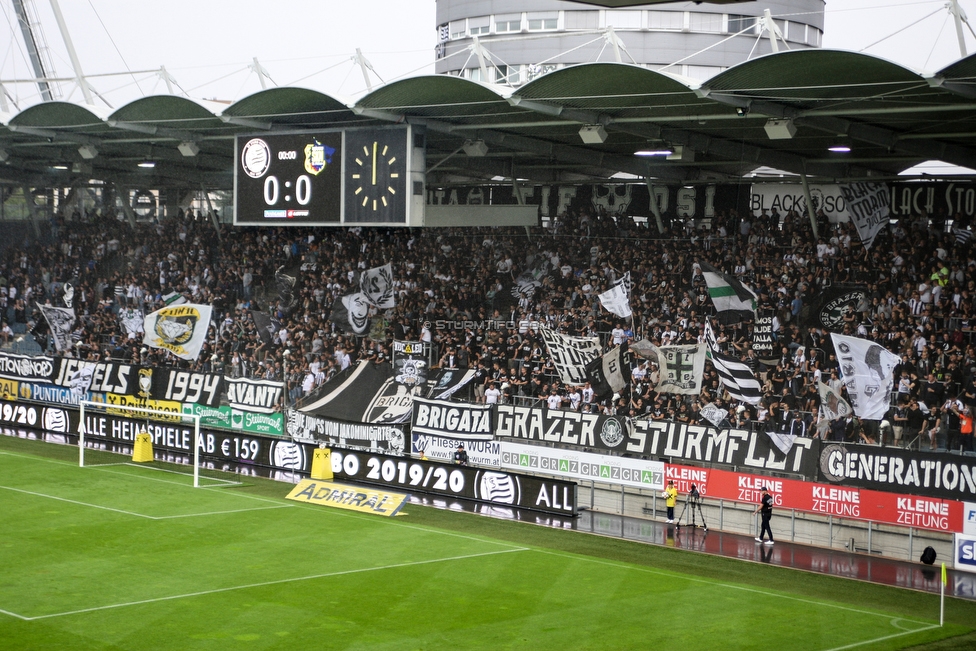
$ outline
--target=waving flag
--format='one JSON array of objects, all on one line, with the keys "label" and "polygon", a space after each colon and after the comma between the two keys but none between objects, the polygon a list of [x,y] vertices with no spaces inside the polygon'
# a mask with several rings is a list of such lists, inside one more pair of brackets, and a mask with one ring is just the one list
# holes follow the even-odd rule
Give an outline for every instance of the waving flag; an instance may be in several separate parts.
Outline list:
[{"label": "waving flag", "polygon": [[73,309],[56,307],[45,305],[37,304],[37,306],[46,320],[57,350],[62,351],[68,350],[71,346],[71,329],[75,321],[75,313]]},{"label": "waving flag", "polygon": [[894,368],[901,362],[899,357],[875,343],[864,339],[830,333],[842,375],[854,413],[861,419],[870,420],[878,420],[883,419],[889,407],[889,398],[894,382]]},{"label": "waving flag", "polygon": [[705,281],[708,287],[708,291],[720,319],[725,323],[755,317],[757,298],[756,294],[730,275],[722,273],[707,263],[700,263]]},{"label": "waving flag", "polygon": [[196,360],[205,342],[212,314],[212,306],[186,303],[184,304],[165,307],[146,316],[144,324],[145,332],[143,343],[147,346],[167,350],[181,359]]},{"label": "waving flag", "polygon": [[381,309],[387,309],[395,307],[395,299],[393,289],[393,280],[391,263],[367,270],[360,275],[360,291],[371,305]]}]

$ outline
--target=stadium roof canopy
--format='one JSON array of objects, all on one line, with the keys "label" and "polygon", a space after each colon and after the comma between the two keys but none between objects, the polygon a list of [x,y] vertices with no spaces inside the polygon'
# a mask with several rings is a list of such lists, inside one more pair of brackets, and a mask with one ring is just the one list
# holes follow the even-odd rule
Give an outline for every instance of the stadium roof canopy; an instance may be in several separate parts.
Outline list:
[{"label": "stadium roof canopy", "polygon": [[[976,169],[976,55],[964,59],[927,77],[882,59],[852,52],[812,49],[771,54],[731,68],[701,84],[666,73],[620,63],[592,63],[556,70],[515,89],[446,76],[421,76],[387,84],[354,101],[303,88],[283,87],[268,89],[227,105],[172,96],[145,97],[113,110],[57,101],[38,104],[15,114],[0,114],[0,182],[35,187],[62,187],[87,184],[93,179],[135,188],[231,189],[235,135],[410,123],[427,131],[428,184],[519,178],[537,182],[591,181],[629,175],[654,178],[666,183],[735,180],[763,166],[821,180],[884,179],[930,159]],[[473,155],[465,153],[464,143],[481,140],[487,146]],[[671,157],[634,155],[643,150],[673,151]],[[852,149],[846,154],[827,150],[843,141]],[[151,160],[156,167],[138,167]]]}]

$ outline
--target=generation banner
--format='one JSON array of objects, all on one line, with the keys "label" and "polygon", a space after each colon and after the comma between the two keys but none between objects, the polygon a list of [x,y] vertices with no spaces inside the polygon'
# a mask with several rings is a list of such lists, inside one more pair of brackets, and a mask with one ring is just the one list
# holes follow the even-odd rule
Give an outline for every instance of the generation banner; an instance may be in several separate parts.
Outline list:
[{"label": "generation banner", "polygon": [[404,455],[406,438],[403,429],[394,426],[351,423],[336,421],[310,415],[289,408],[286,429],[287,435],[297,440],[310,443],[324,443],[330,446],[337,446],[349,448],[384,452],[400,456]]},{"label": "generation banner", "polygon": [[333,449],[331,456],[333,474],[337,481],[346,480],[361,482],[411,493],[425,493],[489,503],[503,507],[519,508],[568,515],[577,514],[577,483],[561,480],[554,480],[503,471],[445,464],[436,462]]},{"label": "generation banner", "polygon": [[456,403],[415,398],[413,402],[411,425],[412,432],[453,438],[466,441],[477,440],[493,440],[494,426],[493,411],[490,405],[474,405],[466,403]]},{"label": "generation banner", "polygon": [[819,479],[833,485],[854,486],[892,492],[961,500],[972,499],[976,492],[976,458],[951,455],[934,455],[898,448],[848,444],[827,444],[819,455]]},{"label": "generation banner", "polygon": [[892,492],[872,490],[850,486],[837,486],[798,480],[776,478],[724,470],[668,464],[666,468],[667,479],[674,481],[681,501],[688,494],[693,483],[706,498],[729,500],[757,505],[760,501],[763,486],[768,488],[777,509],[793,509],[811,513],[946,532],[958,532],[964,529],[964,510],[962,502],[949,499],[902,495]]},{"label": "generation banner", "polygon": [[501,445],[501,468],[554,475],[580,481],[595,481],[650,490],[663,490],[665,486],[665,463],[658,461],[637,459],[535,446],[503,441]]},{"label": "generation banner", "polygon": [[500,464],[500,442],[492,440],[464,440],[447,436],[441,436],[412,432],[411,437],[411,456],[447,463],[453,463],[455,453],[459,445],[463,445],[468,456],[468,464],[475,466],[498,468]]},{"label": "generation banner", "polygon": [[567,336],[546,327],[540,327],[540,332],[562,382],[571,385],[582,385],[587,381],[585,365],[591,361],[601,356],[602,352],[598,337],[575,337]]}]

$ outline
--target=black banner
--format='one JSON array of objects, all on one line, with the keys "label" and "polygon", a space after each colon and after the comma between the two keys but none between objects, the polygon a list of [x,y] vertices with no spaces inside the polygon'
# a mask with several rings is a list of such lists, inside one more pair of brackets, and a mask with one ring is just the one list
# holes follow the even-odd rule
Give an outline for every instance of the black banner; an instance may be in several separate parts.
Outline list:
[{"label": "black banner", "polygon": [[825,444],[819,456],[819,480],[830,483],[861,487],[880,491],[911,494],[957,500],[971,500],[976,493],[976,458],[944,454],[933,454],[895,448],[860,445]]},{"label": "black banner", "polygon": [[927,214],[933,217],[954,217],[957,213],[969,219],[976,217],[976,184],[968,181],[959,182],[928,181],[924,182],[903,182],[891,183],[890,216],[894,218],[912,217],[916,215]]},{"label": "black banner", "polygon": [[231,407],[244,411],[263,413],[270,413],[276,411],[281,405],[283,383],[279,381],[239,378],[235,379],[224,379],[227,390],[227,400]]},{"label": "black banner", "polygon": [[496,436],[545,443],[580,446],[623,453],[625,442],[633,438],[633,420],[596,414],[507,405],[497,405],[497,415]]},{"label": "black banner", "polygon": [[859,306],[865,306],[869,305],[867,288],[862,286],[842,284],[835,284],[823,290],[812,307],[809,320],[812,326],[838,332],[843,330],[845,316],[856,311]]},{"label": "black banner", "polygon": [[54,371],[54,359],[47,357],[31,357],[4,352],[0,352],[0,377],[18,380],[26,380],[46,383],[50,381]]},{"label": "black banner", "polygon": [[87,386],[75,388],[97,392],[103,392],[128,395],[138,395],[139,387],[139,366],[112,362],[92,362],[67,358],[55,358],[53,371],[51,379],[52,383],[62,387],[70,388],[79,371],[84,371],[82,380]]},{"label": "black banner", "polygon": [[155,369],[151,368],[140,368],[138,372],[139,376],[139,397],[146,397],[143,393],[147,384],[150,386],[149,397],[156,400],[167,400],[185,403],[194,403],[214,407],[220,406],[223,386],[223,376],[211,374],[207,374],[170,368]]},{"label": "black banner", "polygon": [[753,326],[753,331],[752,348],[763,363],[770,365],[775,365],[778,356],[775,344],[773,338],[773,312],[764,310],[757,313]]},{"label": "black banner", "polygon": [[338,481],[346,480],[382,486],[403,492],[422,493],[467,499],[509,507],[563,514],[577,514],[577,484],[573,482],[540,478],[508,472],[356,452],[332,450],[332,471]]},{"label": "black banner", "polygon": [[306,442],[321,443],[355,449],[386,452],[395,455],[405,455],[406,438],[402,428],[385,425],[360,424],[336,421],[314,416],[295,410],[288,410],[287,414],[286,431],[289,436]]},{"label": "black banner", "polygon": [[578,446],[611,452],[659,459],[666,458],[675,463],[687,462],[731,466],[759,470],[794,473],[810,478],[816,477],[819,440],[798,437],[786,456],[773,445],[766,434],[737,429],[716,429],[710,426],[685,424],[671,421],[637,420],[583,413],[499,404],[495,436],[565,446]]},{"label": "black banner", "polygon": [[493,440],[494,426],[493,411],[491,406],[487,406],[441,401],[431,401],[414,398],[411,425],[411,432],[436,435],[465,440]]},{"label": "black banner", "polygon": [[[568,212],[597,211],[608,215],[637,216],[653,221],[654,213],[651,207],[651,195],[645,183],[615,183],[587,185],[521,185],[521,200],[510,185],[492,185],[439,188],[428,187],[427,205],[514,205],[522,203],[539,206],[540,217],[554,216]],[[716,213],[716,206],[735,209],[742,215],[749,209],[750,185],[723,184],[698,186],[660,185],[654,186],[654,197],[661,215],[667,218],[711,219]]]}]

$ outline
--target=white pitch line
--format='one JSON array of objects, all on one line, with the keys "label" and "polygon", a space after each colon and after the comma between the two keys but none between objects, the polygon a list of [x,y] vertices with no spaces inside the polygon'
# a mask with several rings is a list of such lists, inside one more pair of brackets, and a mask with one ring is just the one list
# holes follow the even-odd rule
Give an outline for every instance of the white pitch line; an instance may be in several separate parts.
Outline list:
[{"label": "white pitch line", "polygon": [[6,610],[0,609],[0,614],[2,614],[25,621],[29,621],[30,618]]},{"label": "white pitch line", "polygon": [[183,514],[164,516],[156,516],[152,518],[155,520],[161,520],[185,518],[203,516],[219,515],[255,511],[270,510],[286,508],[294,508],[295,505],[287,504],[281,504],[273,506],[247,508],[230,510],[196,513]]},{"label": "white pitch line", "polygon": [[841,651],[891,639],[916,633],[922,632],[936,628],[940,628],[938,624],[931,624],[929,625],[918,629],[892,634],[890,635],[854,643],[843,646],[833,648],[826,651]]},{"label": "white pitch line", "polygon": [[157,518],[146,515],[114,508],[79,501],[31,491],[4,486],[0,486],[0,489],[4,489],[34,496],[41,497],[74,504],[133,516],[152,520]]},{"label": "white pitch line", "polygon": [[272,506],[237,509],[159,516],[153,516],[75,500],[32,491],[4,486],[0,486],[0,488],[12,491],[93,508],[111,511],[155,521],[193,517],[217,515],[287,508],[292,508],[297,505],[287,504],[279,504]]},{"label": "white pitch line", "polygon": [[382,566],[338,571],[313,575],[255,583],[169,596],[95,607],[31,617],[15,616],[27,621],[32,621],[119,608],[207,595],[239,590],[275,585],[362,573],[468,559],[528,550],[528,548],[513,548],[513,549],[479,553],[434,559],[399,563]]}]

